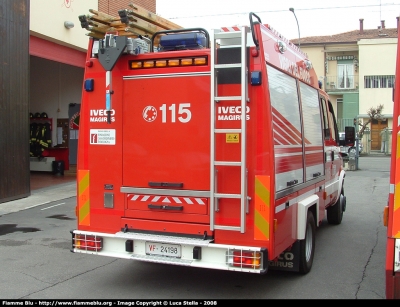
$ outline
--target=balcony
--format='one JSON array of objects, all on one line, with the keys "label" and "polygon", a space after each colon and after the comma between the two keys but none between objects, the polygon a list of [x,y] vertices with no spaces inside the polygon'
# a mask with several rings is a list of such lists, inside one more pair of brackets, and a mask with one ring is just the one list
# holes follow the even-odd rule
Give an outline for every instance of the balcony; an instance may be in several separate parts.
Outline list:
[{"label": "balcony", "polygon": [[359,88],[359,75],[349,75],[345,76],[326,76],[325,78],[324,87],[325,91],[329,93],[338,92],[358,92]]}]

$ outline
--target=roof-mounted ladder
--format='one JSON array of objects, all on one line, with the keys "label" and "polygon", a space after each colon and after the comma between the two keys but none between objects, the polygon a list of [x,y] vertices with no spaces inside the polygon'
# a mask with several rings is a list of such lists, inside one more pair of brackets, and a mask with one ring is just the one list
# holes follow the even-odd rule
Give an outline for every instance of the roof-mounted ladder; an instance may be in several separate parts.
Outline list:
[{"label": "roof-mounted ladder", "polygon": [[[210,38],[211,42],[211,137],[210,170],[210,230],[219,229],[245,232],[245,215],[248,211],[248,206],[249,198],[247,192],[246,144],[246,107],[248,99],[248,86],[247,47],[247,34],[249,31],[249,27],[241,27],[240,31],[224,32],[217,30],[212,31]],[[240,101],[241,105],[241,119],[240,128],[224,129],[216,129],[216,122],[217,118],[216,109],[216,104],[221,101],[231,101],[234,103]],[[217,134],[240,134],[240,161],[216,161],[217,144],[215,140]],[[215,225],[215,215],[219,208],[218,199],[231,198],[240,199],[240,226],[220,225]],[[217,166],[232,167],[240,167],[240,194],[232,194],[218,193],[217,186]],[[218,79],[217,70],[240,68],[240,88],[240,96],[218,96]],[[217,64],[217,48],[240,48],[240,63]],[[217,146],[224,146],[220,144]]]}]

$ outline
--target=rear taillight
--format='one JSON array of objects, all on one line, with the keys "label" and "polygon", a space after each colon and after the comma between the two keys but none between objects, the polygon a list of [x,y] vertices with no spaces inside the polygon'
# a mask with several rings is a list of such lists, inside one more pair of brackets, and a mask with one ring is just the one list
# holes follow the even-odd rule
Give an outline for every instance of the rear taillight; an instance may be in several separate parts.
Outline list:
[{"label": "rear taillight", "polygon": [[102,237],[92,235],[76,234],[73,239],[74,241],[74,247],[78,249],[97,252],[102,250],[103,241]]},{"label": "rear taillight", "polygon": [[230,250],[228,253],[228,263],[230,266],[254,269],[259,269],[261,268],[262,258],[262,253],[258,251],[252,251],[234,250]]}]

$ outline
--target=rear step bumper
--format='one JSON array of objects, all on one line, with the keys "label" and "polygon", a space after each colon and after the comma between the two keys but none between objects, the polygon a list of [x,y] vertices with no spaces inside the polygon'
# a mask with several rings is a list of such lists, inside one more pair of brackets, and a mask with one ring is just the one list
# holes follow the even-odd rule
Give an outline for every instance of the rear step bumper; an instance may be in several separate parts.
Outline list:
[{"label": "rear step bumper", "polygon": [[[88,232],[84,231],[75,230],[70,232],[72,233],[72,247],[71,251],[75,253],[82,253],[126,259],[157,263],[214,269],[236,271],[262,274],[267,272],[268,264],[268,252],[266,248],[218,244],[213,243],[212,240],[204,240],[197,238],[192,238],[176,236],[149,234],[130,232],[118,232],[114,234]],[[169,254],[167,255],[161,254],[165,251]]]}]

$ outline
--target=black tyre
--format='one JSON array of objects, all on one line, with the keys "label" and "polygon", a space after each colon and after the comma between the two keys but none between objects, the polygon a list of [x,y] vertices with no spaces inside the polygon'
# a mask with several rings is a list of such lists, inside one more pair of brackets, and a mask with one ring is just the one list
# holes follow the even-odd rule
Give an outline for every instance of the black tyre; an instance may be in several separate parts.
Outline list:
[{"label": "black tyre", "polygon": [[342,223],[343,213],[345,211],[346,205],[346,197],[345,199],[343,188],[341,192],[337,201],[334,205],[327,208],[327,220],[329,224],[337,225]]},{"label": "black tyre", "polygon": [[312,212],[308,210],[307,217],[307,221],[305,237],[303,240],[300,240],[300,258],[299,273],[304,274],[308,273],[311,269],[313,261],[315,248],[315,240],[316,224],[314,216]]}]

